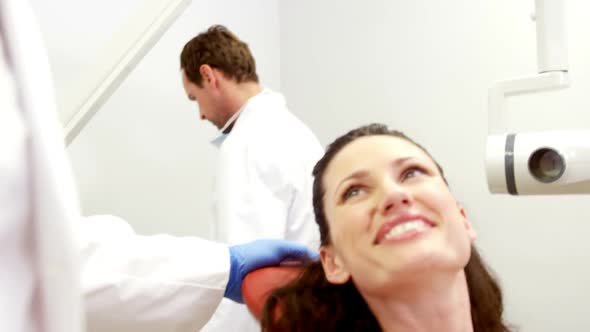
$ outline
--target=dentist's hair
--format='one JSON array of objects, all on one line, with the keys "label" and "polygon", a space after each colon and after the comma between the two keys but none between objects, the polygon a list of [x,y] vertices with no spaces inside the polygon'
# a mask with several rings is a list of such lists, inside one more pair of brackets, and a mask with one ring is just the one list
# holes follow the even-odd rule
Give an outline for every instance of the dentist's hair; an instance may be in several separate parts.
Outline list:
[{"label": "dentist's hair", "polygon": [[257,82],[259,81],[256,71],[256,65],[255,60],[247,44],[241,40],[227,28],[221,25],[213,25],[206,31],[201,33],[185,44],[180,56],[180,66],[189,80],[201,88],[203,78],[200,72],[200,67],[205,64],[218,69],[227,77],[233,79],[238,83],[247,82]]},{"label": "dentist's hair", "polygon": [[[330,332],[335,331],[366,332],[381,331],[380,325],[351,279],[344,284],[332,284],[327,280],[320,261],[308,264],[299,278],[288,285],[273,292],[266,303],[262,321],[262,330],[266,332],[293,332],[297,331],[316,332]],[[476,248],[472,245],[470,258],[464,269],[469,293],[472,321],[475,332],[510,332],[511,330],[503,319],[503,303],[501,289],[481,258]],[[421,149],[433,160],[445,182],[443,170],[426,149],[398,131],[392,130],[381,124],[370,124],[350,131],[337,139],[327,147],[325,154],[314,167],[313,202],[315,217],[320,230],[321,246],[331,245],[329,225],[325,216],[323,199],[325,191],[323,183],[324,173],[335,156],[346,146],[361,137],[386,135],[399,138],[407,141]]]}]

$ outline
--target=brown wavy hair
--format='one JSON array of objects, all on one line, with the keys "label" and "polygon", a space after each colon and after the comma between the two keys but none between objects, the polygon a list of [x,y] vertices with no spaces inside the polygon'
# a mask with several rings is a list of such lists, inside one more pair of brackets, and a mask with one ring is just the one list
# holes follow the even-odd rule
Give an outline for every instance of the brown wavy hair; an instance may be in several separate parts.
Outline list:
[{"label": "brown wavy hair", "polygon": [[256,72],[256,64],[254,59],[247,44],[241,40],[227,28],[221,25],[213,25],[206,31],[201,33],[185,44],[180,56],[180,66],[189,80],[198,86],[202,88],[202,76],[199,69],[201,65],[205,64],[218,69],[227,77],[233,79],[238,83],[247,82],[258,82],[258,76]]},{"label": "brown wavy hair", "polygon": [[[329,283],[320,262],[313,262],[306,266],[300,277],[286,286],[275,290],[266,302],[262,320],[262,332],[293,332],[297,331],[314,332],[348,331],[353,332],[365,332],[382,331],[376,318],[351,280],[341,285]],[[464,269],[466,276],[471,308],[471,314],[474,332],[511,332],[511,328],[503,320],[503,303],[501,289],[474,246],[472,246],[470,258]],[[324,194],[323,181],[324,172],[336,154],[350,143],[361,137],[379,135],[385,135],[401,138],[413,144],[425,152],[435,163],[444,181],[447,182],[441,167],[424,148],[399,131],[391,130],[381,124],[370,124],[353,130],[335,140],[328,148],[313,170],[314,181],[313,188],[313,203],[316,220],[319,227],[322,246],[330,245],[330,230],[324,212],[323,198]]]}]

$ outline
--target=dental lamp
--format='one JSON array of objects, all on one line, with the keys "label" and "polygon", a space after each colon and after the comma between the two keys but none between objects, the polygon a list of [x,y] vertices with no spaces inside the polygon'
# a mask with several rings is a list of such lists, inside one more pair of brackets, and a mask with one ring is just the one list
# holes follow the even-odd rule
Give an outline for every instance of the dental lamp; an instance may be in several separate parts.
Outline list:
[{"label": "dental lamp", "polygon": [[504,126],[506,110],[506,99],[510,97],[553,90],[562,89],[569,87],[567,51],[565,45],[564,0],[535,0],[538,74],[531,76],[506,80],[495,83],[489,90],[488,99],[488,119],[489,123],[485,162],[488,186],[490,193],[518,195],[581,194],[590,193],[590,130],[562,130],[520,133],[508,133]]}]

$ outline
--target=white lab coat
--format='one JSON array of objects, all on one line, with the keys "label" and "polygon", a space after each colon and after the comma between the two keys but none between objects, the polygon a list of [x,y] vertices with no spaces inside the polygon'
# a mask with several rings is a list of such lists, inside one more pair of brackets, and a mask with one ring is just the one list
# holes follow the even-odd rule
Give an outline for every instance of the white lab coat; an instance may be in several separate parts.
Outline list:
[{"label": "white lab coat", "polygon": [[[25,293],[30,298],[23,301],[14,300],[14,304],[29,306],[18,312],[27,312],[28,316],[6,316],[0,312],[0,325],[2,330],[14,326],[23,326],[22,330],[9,332],[80,332],[84,330],[84,310],[87,314],[87,329],[92,332],[194,332],[204,325],[222,298],[229,275],[229,253],[228,246],[190,237],[180,239],[164,236],[138,237],[124,221],[108,215],[81,219],[71,171],[66,156],[54,106],[53,90],[46,53],[32,13],[24,0],[0,0],[0,14],[5,30],[6,45],[12,56],[12,68],[20,98],[19,112],[23,117],[29,140],[30,194],[31,216],[23,221],[25,234],[15,234],[33,240],[33,253],[29,260],[36,277],[21,279],[16,273],[15,258],[0,254],[1,282],[10,282],[14,291],[0,294],[6,300]],[[0,199],[0,204],[11,204],[8,200]],[[15,320],[30,320],[23,323]],[[0,242],[1,249],[5,242]]]},{"label": "white lab coat", "polygon": [[[314,249],[319,248],[319,231],[314,219],[312,200],[312,170],[315,164],[323,154],[323,148],[311,130],[288,110],[284,97],[280,94],[266,89],[249,100],[234,117],[220,130],[220,134],[213,142],[220,150],[218,170],[213,198],[215,222],[212,226],[214,239],[232,244],[238,244],[261,238],[286,239],[305,244]],[[243,305],[224,300],[212,319],[202,331],[260,331],[260,327],[249,314]],[[233,126],[228,135],[223,133],[232,122]]]},{"label": "white lab coat", "polygon": [[[58,129],[54,104],[52,87],[48,71],[48,63],[32,13],[23,0],[0,0],[0,13],[4,29],[4,41],[13,63],[11,67],[14,75],[18,101],[23,108],[18,111],[23,117],[25,129],[28,133],[29,175],[29,189],[31,214],[23,235],[34,240],[33,251],[30,258],[35,276],[35,293],[31,294],[30,317],[6,317],[6,319],[29,319],[34,322],[11,322],[3,326],[29,326],[25,332],[80,332],[83,326],[82,311],[74,243],[73,245],[71,223],[79,215],[73,182],[60,139],[63,135]],[[5,257],[8,261],[0,262],[3,274],[12,273],[11,262]],[[18,282],[14,287],[15,294],[20,294],[19,288],[28,286]],[[13,294],[2,294],[3,297],[12,298]],[[19,281],[19,275],[14,275],[15,281]]]},{"label": "white lab coat", "polygon": [[208,321],[222,299],[229,276],[229,256],[227,246],[193,237],[178,238],[167,235],[147,236],[137,236],[128,224],[112,216],[95,216],[84,219],[85,224],[80,228],[84,242],[82,265],[83,274],[82,279],[85,295],[88,332],[196,332]]}]

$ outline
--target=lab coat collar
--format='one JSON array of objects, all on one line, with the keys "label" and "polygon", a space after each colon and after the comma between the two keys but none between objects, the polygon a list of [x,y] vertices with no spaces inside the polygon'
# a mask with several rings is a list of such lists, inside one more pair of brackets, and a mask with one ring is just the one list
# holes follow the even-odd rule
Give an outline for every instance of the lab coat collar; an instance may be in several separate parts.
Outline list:
[{"label": "lab coat collar", "polygon": [[219,131],[216,136],[211,142],[211,144],[215,146],[216,148],[220,148],[226,138],[233,128],[234,125],[240,114],[243,111],[245,104],[240,110],[233,115]]},{"label": "lab coat collar", "polygon": [[220,148],[223,143],[233,128],[237,120],[240,115],[247,107],[250,103],[258,97],[271,92],[271,90],[264,88],[261,92],[254,96],[249,99],[226,123],[218,132],[215,138],[211,140],[211,144],[215,146],[216,148]]}]

